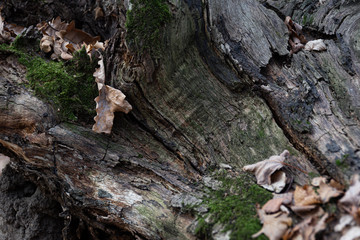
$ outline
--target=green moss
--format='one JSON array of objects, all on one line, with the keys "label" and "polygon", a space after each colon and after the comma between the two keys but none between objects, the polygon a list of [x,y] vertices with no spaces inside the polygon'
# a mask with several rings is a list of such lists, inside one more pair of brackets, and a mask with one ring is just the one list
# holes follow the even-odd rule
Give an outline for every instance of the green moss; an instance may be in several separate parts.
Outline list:
[{"label": "green moss", "polygon": [[349,154],[344,154],[340,159],[336,159],[335,162],[335,163],[340,169],[344,170],[350,166],[346,163],[347,158],[348,160]]},{"label": "green moss", "polygon": [[307,25],[311,25],[312,24],[314,20],[314,16],[312,15],[305,14],[304,16],[303,14],[302,24],[303,26]]},{"label": "green moss", "polygon": [[137,51],[141,53],[145,51],[149,51],[153,54],[160,50],[160,36],[161,30],[165,24],[169,22],[171,17],[171,14],[167,5],[164,0],[131,0],[132,9],[127,12],[126,26],[127,30],[127,34],[126,39],[128,43],[134,45]]},{"label": "green moss", "polygon": [[[235,179],[220,176],[220,179],[223,183],[222,188],[216,191],[210,190],[209,196],[202,202],[208,207],[209,211],[206,215],[200,216],[198,218],[198,224],[195,231],[198,236],[206,239],[210,237],[212,227],[217,223],[224,225],[224,233],[231,229],[231,239],[251,239],[251,235],[262,229],[260,222],[256,216],[256,211],[255,204],[258,203],[262,205],[272,198],[272,194],[259,186],[250,183],[251,179],[246,175],[243,176]],[[263,235],[258,239],[266,239]]]},{"label": "green moss", "polygon": [[19,57],[19,62],[27,67],[27,78],[30,86],[34,91],[37,96],[53,104],[57,109],[62,120],[66,120],[77,121],[75,120],[89,121],[95,113],[95,104],[94,99],[97,95],[97,91],[96,84],[92,75],[97,65],[97,60],[90,60],[84,48],[74,54],[74,58],[68,62],[60,62],[46,60],[31,53],[23,48],[21,37],[19,37],[10,45],[1,45],[0,50],[9,51],[15,54]]}]

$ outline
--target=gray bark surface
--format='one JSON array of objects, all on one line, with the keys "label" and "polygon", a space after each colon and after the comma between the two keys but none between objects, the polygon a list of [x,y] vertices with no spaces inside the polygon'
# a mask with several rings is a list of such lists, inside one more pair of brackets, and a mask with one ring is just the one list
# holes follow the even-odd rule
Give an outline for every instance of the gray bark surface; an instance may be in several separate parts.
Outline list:
[{"label": "gray bark surface", "polygon": [[[359,121],[360,27],[360,4],[352,2],[327,1],[322,6],[316,1],[259,1],[253,0],[231,1],[209,0],[204,4],[200,1],[169,1],[173,20],[165,27],[162,42],[167,50],[158,56],[143,55],[137,59],[125,43],[125,21],[128,2],[110,1],[98,1],[96,6],[90,1],[63,1],[45,1],[40,8],[33,9],[31,1],[5,1],[3,13],[8,21],[27,26],[59,16],[68,21],[75,19],[85,31],[110,40],[105,56],[107,84],[122,90],[133,109],[128,115],[117,113],[111,136],[93,133],[90,126],[59,122],[51,106],[33,95],[32,91],[24,87],[26,70],[11,54],[4,52],[0,54],[0,110],[0,151],[11,157],[13,166],[47,192],[62,206],[64,222],[63,236],[69,239],[104,239],[193,239],[194,216],[179,213],[179,196],[202,196],[199,188],[210,169],[227,163],[238,173],[244,165],[257,162],[288,149],[292,156],[292,163],[307,172],[319,172],[343,182],[360,169],[359,149],[360,135]],[[304,50],[289,57],[288,34],[284,21],[285,16],[291,16],[293,20],[304,26],[303,30],[308,40],[321,38],[325,40],[327,52],[308,52]],[[100,5],[105,13],[105,18],[95,21],[93,9]],[[336,166],[336,160],[344,161],[342,169]],[[295,181],[305,183],[305,177],[300,175]],[[15,233],[8,238],[15,239]],[[20,17],[20,12],[28,17]]]}]

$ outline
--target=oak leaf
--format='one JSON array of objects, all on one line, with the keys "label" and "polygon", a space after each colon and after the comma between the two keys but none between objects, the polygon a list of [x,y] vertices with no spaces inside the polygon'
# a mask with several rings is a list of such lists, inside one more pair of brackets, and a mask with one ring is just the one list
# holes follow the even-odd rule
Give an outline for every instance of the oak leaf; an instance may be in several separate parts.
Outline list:
[{"label": "oak leaf", "polygon": [[318,190],[316,191],[319,193],[322,203],[327,203],[330,199],[331,198],[337,197],[341,195],[342,193],[342,192],[338,190],[323,182],[320,182],[320,185]]},{"label": "oak leaf", "polygon": [[285,160],[289,155],[289,152],[286,150],[278,156],[272,156],[268,159],[257,163],[245,166],[243,168],[244,171],[249,171],[254,173],[257,180],[257,184],[258,184],[267,189],[271,191],[280,192],[285,187],[286,183],[286,176],[285,172],[279,170],[285,166],[283,164]]},{"label": "oak leaf", "polygon": [[54,44],[54,40],[53,37],[46,35],[44,35],[40,41],[40,48],[43,52],[47,53],[53,50],[52,49],[52,48]]},{"label": "oak leaf", "polygon": [[9,157],[4,155],[0,153],[0,176],[2,172],[2,171],[10,161],[10,158]]},{"label": "oak leaf", "polygon": [[316,177],[311,180],[311,185],[316,186],[314,187],[318,187],[319,186],[321,182],[326,183],[327,181],[328,180],[324,177]]},{"label": "oak leaf", "polygon": [[344,196],[339,200],[339,203],[343,206],[352,206],[359,207],[360,201],[360,179],[358,174],[357,174],[353,176],[350,183],[351,183],[350,187],[349,188],[346,192]]},{"label": "oak leaf", "polygon": [[304,187],[296,186],[296,188],[294,194],[294,198],[295,206],[304,206],[316,204],[321,203],[321,201],[320,196],[318,196],[312,187],[308,185],[302,186]]},{"label": "oak leaf", "polygon": [[303,220],[303,221],[297,224],[290,232],[286,233],[284,238],[287,239],[312,240],[317,239],[315,237],[317,233],[325,229],[326,228],[326,224],[325,222],[329,216],[326,212],[320,219],[316,216],[307,218]]},{"label": "oak leaf", "polygon": [[265,212],[266,213],[274,213],[279,211],[282,204],[284,200],[284,198],[275,198],[271,199],[267,202],[265,204],[262,208]]},{"label": "oak leaf", "polygon": [[285,213],[281,212],[273,214],[266,214],[264,210],[257,208],[257,212],[261,221],[263,225],[262,229],[257,233],[251,236],[255,238],[259,236],[263,233],[264,234],[271,240],[277,240],[281,239],[284,234],[292,223],[292,219],[288,217],[289,216]]},{"label": "oak leaf", "polygon": [[305,50],[310,51],[325,51],[327,49],[325,44],[323,40],[324,39],[316,39],[318,40],[314,40],[307,42],[304,48]]},{"label": "oak leaf", "polygon": [[98,63],[100,67],[96,69],[95,73],[93,75],[97,84],[99,91],[99,96],[95,98],[96,104],[96,108],[97,116],[94,118],[95,122],[92,129],[98,133],[105,133],[110,134],[112,129],[114,116],[114,112],[120,111],[126,113],[132,110],[132,107],[125,99],[126,96],[119,90],[106,85],[105,84],[105,70],[103,60],[101,57]]}]

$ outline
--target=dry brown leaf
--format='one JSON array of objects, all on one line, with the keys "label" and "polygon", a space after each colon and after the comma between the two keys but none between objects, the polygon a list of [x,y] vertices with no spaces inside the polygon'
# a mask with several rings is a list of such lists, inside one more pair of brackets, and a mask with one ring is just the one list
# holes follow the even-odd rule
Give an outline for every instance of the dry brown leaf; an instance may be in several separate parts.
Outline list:
[{"label": "dry brown leaf", "polygon": [[15,37],[20,34],[22,33],[25,28],[25,27],[14,24],[6,23],[5,24],[4,28],[11,33],[12,36]]},{"label": "dry brown leaf", "polygon": [[[104,44],[98,42],[100,39],[100,37],[93,37],[89,34],[79,29],[75,28],[75,22],[73,21],[69,23],[63,22],[59,16],[48,23],[44,22],[37,25],[38,29],[42,31],[45,36],[49,36],[53,38],[53,48],[54,54],[51,56],[54,60],[60,57],[66,60],[71,59],[70,55],[74,52],[80,50],[84,44],[87,44],[86,49],[91,49],[91,51],[87,51],[90,56],[99,48],[104,49]],[[50,42],[46,42],[45,46],[40,48],[50,52],[51,50],[49,47]]]},{"label": "dry brown leaf", "polygon": [[298,24],[295,22],[293,22],[290,16],[287,16],[285,19],[285,23],[288,29],[289,35],[289,43],[291,47],[290,55],[291,54],[296,53],[302,49],[307,42],[306,38],[305,37],[302,33],[302,26]]},{"label": "dry brown leaf", "polygon": [[311,184],[313,186],[319,187],[317,186],[319,186],[321,182],[326,183],[327,181],[328,180],[324,177],[316,177],[312,179]]},{"label": "dry brown leaf", "polygon": [[257,180],[257,183],[267,189],[272,191],[279,192],[285,187],[286,183],[286,176],[284,172],[279,170],[284,166],[283,164],[285,160],[289,155],[289,152],[286,150],[278,156],[272,156],[268,159],[251,165],[244,166],[243,169],[245,171],[249,171],[254,173]]},{"label": "dry brown leaf", "polygon": [[103,8],[97,7],[94,9],[95,13],[95,20],[97,20],[99,18],[104,17],[104,13],[102,9]]},{"label": "dry brown leaf", "polygon": [[272,194],[275,196],[273,197],[274,199],[278,198],[282,198],[283,200],[283,204],[288,205],[290,205],[292,203],[293,199],[293,192],[285,192],[287,193],[277,194]]},{"label": "dry brown leaf", "polygon": [[280,206],[282,205],[284,198],[275,198],[270,200],[266,203],[264,205],[262,208],[263,211],[268,214],[270,213],[274,213],[279,211],[280,210]]},{"label": "dry brown leaf", "polygon": [[98,90],[102,89],[102,88],[105,83],[105,74],[104,63],[102,58],[100,58],[100,60],[98,62],[99,68],[97,68],[93,75],[95,78],[95,79],[96,84],[97,82]]},{"label": "dry brown leaf", "polygon": [[9,157],[4,155],[0,153],[0,176],[2,172],[2,171],[10,161],[10,158]]},{"label": "dry brown leaf", "polygon": [[307,42],[304,48],[305,50],[310,51],[325,51],[327,49],[325,44],[322,39],[316,39],[318,40],[314,40]]},{"label": "dry brown leaf", "polygon": [[360,179],[358,174],[357,174],[353,176],[350,183],[351,183],[351,185],[344,195],[339,201],[339,202],[341,205],[342,206],[352,206],[359,207],[360,201]]},{"label": "dry brown leaf", "polygon": [[331,180],[329,184],[331,187],[335,188],[340,191],[343,191],[345,188],[345,186],[339,183],[332,179]]},{"label": "dry brown leaf", "polygon": [[261,230],[257,233],[251,236],[255,238],[259,236],[263,233],[271,240],[277,240],[281,239],[284,234],[292,223],[292,219],[288,217],[289,216],[285,213],[281,212],[274,214],[266,214],[264,210],[260,209],[257,209],[258,214],[261,222],[262,222],[263,226]]},{"label": "dry brown leaf", "polygon": [[339,223],[334,227],[334,230],[337,232],[342,232],[346,226],[350,225],[354,225],[355,224],[354,219],[351,215],[347,214],[340,217],[342,218],[339,219]]},{"label": "dry brown leaf", "polygon": [[114,116],[114,112],[120,111],[126,113],[133,109],[132,107],[125,99],[126,96],[119,90],[106,85],[104,85],[99,92],[99,97],[95,98],[96,104],[96,109],[97,115],[94,119],[96,123],[93,126],[93,131],[100,133],[105,133],[110,134],[112,129]]},{"label": "dry brown leaf", "polygon": [[334,188],[323,182],[320,182],[320,185],[318,190],[316,191],[319,193],[322,203],[327,203],[330,199],[331,198],[337,197],[341,195],[343,193],[335,188]]},{"label": "dry brown leaf", "polygon": [[6,28],[6,24],[4,20],[1,15],[0,13],[0,43],[8,42],[13,40],[14,39],[11,35],[11,31],[10,33]]},{"label": "dry brown leaf", "polygon": [[294,193],[294,196],[295,206],[304,206],[316,204],[321,203],[321,199],[320,198],[315,192],[312,186],[306,185],[302,187],[298,186],[297,185]]},{"label": "dry brown leaf", "polygon": [[40,48],[43,52],[47,53],[51,51],[52,51],[52,46],[53,48],[54,42],[53,37],[46,35],[44,35],[40,42]]},{"label": "dry brown leaf", "polygon": [[317,233],[325,229],[326,227],[325,221],[326,221],[328,217],[328,213],[326,213],[320,219],[316,216],[310,217],[305,219],[301,222],[299,223],[284,235],[284,239],[292,239],[311,240],[315,240],[316,238],[315,237]]},{"label": "dry brown leaf", "polygon": [[60,56],[61,58],[65,60],[69,60],[73,58],[73,55],[70,54],[65,52],[62,52]]},{"label": "dry brown leaf", "polygon": [[304,219],[310,217],[318,216],[322,216],[324,214],[324,210],[319,206],[315,205],[309,205],[307,206],[292,206],[290,207],[293,212],[298,216]]},{"label": "dry brown leaf", "polygon": [[354,240],[359,239],[360,235],[360,228],[359,226],[355,226],[351,228],[339,239],[342,240]]}]

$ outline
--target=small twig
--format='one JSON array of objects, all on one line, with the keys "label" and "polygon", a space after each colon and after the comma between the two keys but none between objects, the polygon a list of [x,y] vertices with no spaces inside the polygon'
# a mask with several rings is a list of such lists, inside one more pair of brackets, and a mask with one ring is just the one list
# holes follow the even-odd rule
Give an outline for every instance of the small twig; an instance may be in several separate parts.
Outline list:
[{"label": "small twig", "polygon": [[282,162],[281,164],[282,164],[291,168],[293,168],[307,175],[308,175],[308,172],[305,171],[295,166],[291,165],[287,163]]}]

